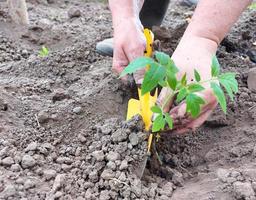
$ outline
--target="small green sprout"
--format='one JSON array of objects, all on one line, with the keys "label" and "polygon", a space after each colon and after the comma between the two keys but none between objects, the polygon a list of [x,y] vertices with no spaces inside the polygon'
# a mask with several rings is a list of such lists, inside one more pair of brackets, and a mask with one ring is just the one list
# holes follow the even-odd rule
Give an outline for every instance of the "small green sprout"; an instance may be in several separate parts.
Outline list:
[{"label": "small green sprout", "polygon": [[49,55],[49,51],[47,47],[43,46],[42,46],[41,50],[39,52],[39,56],[44,57],[48,56]]},{"label": "small green sprout", "polygon": [[248,8],[251,9],[256,9],[256,2],[253,2],[253,4],[252,2]]},{"label": "small green sprout", "polygon": [[212,57],[211,78],[208,80],[201,80],[201,77],[199,73],[195,68],[194,73],[194,81],[188,84],[186,73],[179,81],[176,77],[179,70],[172,59],[166,54],[162,52],[155,52],[154,58],[142,57],[136,59],[127,66],[120,75],[122,77],[128,74],[131,74],[140,69],[145,68],[145,66],[149,66],[149,70],[145,73],[143,82],[141,87],[142,95],[143,95],[155,89],[159,85],[163,87],[168,87],[172,92],[161,106],[153,106],[151,109],[155,115],[152,126],[152,132],[157,132],[165,130],[166,126],[173,130],[173,120],[169,114],[164,112],[163,109],[173,97],[176,97],[175,101],[178,103],[182,101],[186,102],[186,110],[194,119],[200,114],[201,106],[205,104],[205,100],[196,93],[200,92],[204,90],[203,83],[210,83],[210,86],[214,94],[224,113],[227,113],[227,107],[226,98],[223,89],[224,89],[232,101],[234,98],[234,94],[238,92],[238,84],[235,76],[237,74],[229,72],[225,73],[220,73],[220,65],[215,55]]}]

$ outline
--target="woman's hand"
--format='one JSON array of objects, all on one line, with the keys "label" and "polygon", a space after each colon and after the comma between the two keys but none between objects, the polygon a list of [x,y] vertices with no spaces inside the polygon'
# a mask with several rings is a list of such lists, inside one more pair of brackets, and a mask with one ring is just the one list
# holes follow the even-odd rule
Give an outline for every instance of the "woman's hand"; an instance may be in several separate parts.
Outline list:
[{"label": "woman's hand", "polygon": [[[184,36],[179,44],[172,57],[175,63],[179,70],[177,77],[179,80],[186,72],[188,82],[193,82],[194,76],[194,68],[199,72],[202,81],[211,79],[211,67],[212,57],[215,53],[217,48],[217,43],[211,40],[194,36],[188,37]],[[209,84],[205,83],[203,86],[207,89],[203,91],[197,93],[207,102],[201,108],[201,113],[197,118],[193,118],[188,114],[186,112],[186,106],[185,102],[182,102],[178,105],[172,108],[173,99],[169,101],[163,111],[170,113],[170,114],[174,121],[174,131],[177,133],[184,133],[190,130],[194,130],[203,124],[215,108],[217,104],[216,98],[213,94]],[[161,92],[157,103],[161,106],[167,97],[170,91],[167,88],[163,88]]]}]

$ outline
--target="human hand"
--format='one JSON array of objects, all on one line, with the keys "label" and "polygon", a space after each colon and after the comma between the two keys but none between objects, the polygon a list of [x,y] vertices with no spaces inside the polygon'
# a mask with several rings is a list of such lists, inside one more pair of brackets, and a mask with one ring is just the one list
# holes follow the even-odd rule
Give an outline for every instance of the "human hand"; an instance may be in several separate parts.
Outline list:
[{"label": "human hand", "polygon": [[[139,19],[135,18],[130,18],[126,19],[120,19],[119,22],[114,24],[114,47],[113,64],[112,69],[115,74],[119,75],[128,64],[135,59],[144,55],[144,51],[146,46],[146,41],[145,37],[143,33],[143,27]],[[137,84],[141,84],[142,82],[145,71],[144,70],[140,70],[134,74],[134,79],[136,83]],[[123,78],[122,81],[127,82],[127,78]]]},{"label": "human hand", "polygon": [[[194,74],[194,68],[198,71],[201,76],[201,80],[209,80],[211,77],[211,65],[212,57],[215,53],[217,48],[217,44],[211,40],[194,36],[185,37],[187,36],[183,37],[173,55],[172,54],[172,58],[179,70],[177,77],[179,80],[186,72],[188,82],[193,82]],[[206,83],[203,85],[206,90],[197,93],[207,102],[201,108],[201,112],[197,118],[192,118],[186,111],[186,106],[185,102],[182,102],[178,105],[172,108],[173,103],[174,99],[169,101],[164,108],[164,112],[169,112],[174,122],[173,126],[176,133],[184,133],[190,130],[194,130],[203,124],[215,108],[217,104],[217,101],[210,87],[209,83]],[[163,88],[159,96],[158,101],[158,105],[162,106],[168,97],[168,95],[171,91],[167,88]]]}]

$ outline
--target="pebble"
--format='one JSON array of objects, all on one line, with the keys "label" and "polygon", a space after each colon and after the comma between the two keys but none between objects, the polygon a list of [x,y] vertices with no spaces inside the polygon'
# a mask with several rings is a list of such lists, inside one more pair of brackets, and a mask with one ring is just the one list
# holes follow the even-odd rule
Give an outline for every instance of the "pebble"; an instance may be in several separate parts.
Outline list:
[{"label": "pebble", "polygon": [[52,191],[55,193],[56,192],[63,187],[65,180],[65,174],[58,174],[55,179],[52,187]]},{"label": "pebble", "polygon": [[25,189],[29,189],[35,187],[35,182],[29,179],[25,181],[24,186]]},{"label": "pebble", "polygon": [[68,12],[68,17],[71,18],[80,17],[81,16],[81,12],[78,8],[74,7],[73,7],[69,9]]},{"label": "pebble", "polygon": [[109,161],[115,161],[120,159],[120,154],[116,152],[111,151],[107,154],[106,159]]},{"label": "pebble", "polygon": [[70,99],[71,97],[68,93],[68,92],[61,88],[58,88],[58,89],[54,91],[52,98],[53,103],[55,103],[57,101],[61,101],[65,99]]},{"label": "pebble", "polygon": [[251,91],[256,92],[256,67],[251,69],[250,69],[248,73],[248,77],[247,81],[248,87]]},{"label": "pebble", "polygon": [[98,161],[103,161],[105,157],[103,151],[94,151],[92,154],[93,157]]},{"label": "pebble", "polygon": [[217,177],[218,177],[220,181],[225,182],[223,183],[227,182],[227,179],[229,175],[229,171],[226,169],[221,168],[217,169]]},{"label": "pebble", "polygon": [[111,136],[112,140],[115,142],[121,142],[126,140],[127,138],[127,134],[125,129],[118,129],[118,130],[114,132]]},{"label": "pebble", "polygon": [[73,110],[73,113],[78,114],[80,114],[82,111],[82,107],[78,106],[79,107],[75,107]]},{"label": "pebble", "polygon": [[44,172],[43,173],[46,180],[50,180],[54,178],[55,178],[55,177],[57,173],[56,171],[52,169],[47,169],[49,170],[44,170]]},{"label": "pebble", "polygon": [[1,195],[5,198],[7,199],[15,195],[16,193],[16,189],[14,185],[10,184],[8,186],[7,184],[3,192],[1,192]]},{"label": "pebble", "polygon": [[233,184],[234,190],[236,194],[238,199],[246,199],[252,197],[254,197],[255,193],[253,190],[253,189],[250,183],[248,182],[242,182],[238,181]]},{"label": "pebble", "polygon": [[132,145],[135,146],[139,143],[139,139],[136,133],[131,133],[129,136],[129,140]]},{"label": "pebble", "polygon": [[4,158],[1,162],[2,165],[8,167],[12,165],[13,163],[14,165],[14,161],[12,157],[8,157]]},{"label": "pebble", "polygon": [[89,177],[90,180],[94,182],[97,182],[98,180],[98,173],[95,169],[94,171],[90,172]]},{"label": "pebble", "polygon": [[11,169],[11,171],[15,172],[19,172],[21,169],[20,165],[18,164],[13,164],[10,169]]},{"label": "pebble", "polygon": [[115,176],[114,172],[110,169],[106,169],[102,172],[101,176],[103,179],[108,180],[115,177]]},{"label": "pebble", "polygon": [[113,170],[116,170],[116,166],[115,162],[111,161],[110,160],[107,164],[107,167]]},{"label": "pebble", "polygon": [[128,164],[127,160],[123,160],[121,163],[120,167],[119,168],[120,170],[124,170],[128,169]]},{"label": "pebble", "polygon": [[50,119],[50,115],[45,111],[41,111],[38,113],[38,117],[37,115],[39,123],[44,124],[42,123],[47,123]]},{"label": "pebble", "polygon": [[31,151],[35,151],[36,150],[38,145],[37,142],[31,142],[26,148],[24,151],[26,152]]},{"label": "pebble", "polygon": [[36,161],[35,160],[32,156],[28,155],[24,155],[21,162],[21,166],[24,168],[31,168],[36,165]]}]

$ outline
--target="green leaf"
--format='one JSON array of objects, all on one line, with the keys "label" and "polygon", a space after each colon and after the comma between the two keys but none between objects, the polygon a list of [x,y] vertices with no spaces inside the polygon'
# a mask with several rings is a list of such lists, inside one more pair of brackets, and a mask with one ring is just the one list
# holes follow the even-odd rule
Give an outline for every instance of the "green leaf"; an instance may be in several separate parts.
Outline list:
[{"label": "green leaf", "polygon": [[232,101],[234,98],[234,93],[237,93],[238,91],[238,84],[236,78],[235,79],[236,74],[234,73],[226,73],[219,75],[218,79],[219,79],[220,84],[223,86],[230,97]]},{"label": "green leaf", "polygon": [[187,82],[187,77],[186,73],[185,73],[182,78],[181,80],[181,84],[184,86],[186,86]]},{"label": "green leaf", "polygon": [[164,116],[165,116],[165,120],[167,123],[170,129],[174,128],[173,127],[173,121],[169,114],[167,113],[165,113]]},{"label": "green leaf", "polygon": [[45,57],[49,55],[49,51],[47,47],[43,46],[42,47],[39,53],[39,54],[41,57]]},{"label": "green leaf", "polygon": [[166,81],[165,80],[161,80],[160,82],[159,80],[159,85],[162,87],[166,87],[168,85]]},{"label": "green leaf", "polygon": [[188,92],[186,88],[182,88],[179,92],[177,96],[176,102],[177,100],[178,104],[180,102],[187,96]]},{"label": "green leaf", "polygon": [[216,56],[213,56],[212,60],[211,73],[212,77],[217,77],[219,75],[220,71],[220,65]]},{"label": "green leaf", "polygon": [[188,89],[190,93],[198,92],[204,90],[205,88],[199,84],[195,83],[191,83],[193,84],[189,84]]},{"label": "green leaf", "polygon": [[144,68],[148,66],[152,66],[150,65],[155,64],[155,62],[152,58],[146,57],[140,57],[136,59],[129,64],[122,72],[120,76],[121,77],[125,76],[125,75],[134,73],[136,71]]},{"label": "green leaf", "polygon": [[162,65],[166,66],[171,58],[170,57],[170,56],[162,52],[156,51],[155,54],[156,60]]},{"label": "green leaf", "polygon": [[166,67],[167,67],[167,71],[172,73],[175,74],[179,71],[177,67],[172,59],[169,59],[168,64]]},{"label": "green leaf", "polygon": [[157,132],[163,129],[164,129],[165,125],[165,119],[164,121],[163,115],[161,115],[157,116],[157,117],[153,122],[152,128],[152,132]]},{"label": "green leaf", "polygon": [[203,99],[197,95],[193,93],[190,93],[186,98],[186,110],[189,114],[190,113],[193,118],[197,117],[200,113],[201,108],[199,107],[203,104],[205,104],[205,103],[204,99]]},{"label": "green leaf", "polygon": [[194,76],[196,81],[199,82],[201,81],[201,79],[200,75],[196,69],[194,69]]},{"label": "green leaf", "polygon": [[151,106],[151,111],[154,113],[160,113],[158,114],[162,113],[162,111],[160,107],[158,106],[153,106],[152,108]]},{"label": "green leaf", "polygon": [[166,75],[167,73],[167,80],[168,84],[172,90],[175,90],[178,82],[175,74],[170,72],[171,71],[167,71]]},{"label": "green leaf", "polygon": [[160,66],[156,63],[151,65],[149,70],[145,73],[144,79],[141,87],[142,89],[142,95],[146,94],[146,93],[151,91],[152,90],[157,86],[160,81],[164,79],[166,70],[165,69],[164,67]]},{"label": "green leaf", "polygon": [[256,9],[256,2],[252,2],[248,8],[251,9]]},{"label": "green leaf", "polygon": [[219,103],[224,113],[226,113],[227,107],[226,109],[227,105],[226,107],[226,101],[225,96],[223,91],[219,85],[213,82],[211,82],[211,87],[215,96],[216,96],[217,100]]}]

